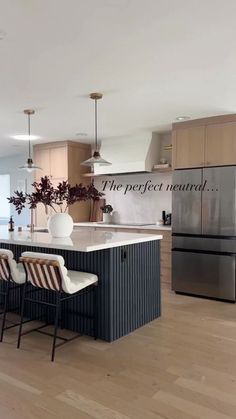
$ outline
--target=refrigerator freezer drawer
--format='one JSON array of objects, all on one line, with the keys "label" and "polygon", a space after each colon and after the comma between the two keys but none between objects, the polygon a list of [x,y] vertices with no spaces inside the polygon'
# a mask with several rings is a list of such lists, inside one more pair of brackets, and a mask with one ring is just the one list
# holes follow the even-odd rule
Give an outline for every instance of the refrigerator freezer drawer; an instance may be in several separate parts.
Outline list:
[{"label": "refrigerator freezer drawer", "polygon": [[175,291],[195,295],[227,300],[231,301],[235,301],[235,256],[214,254],[189,252],[174,250],[172,252],[172,289]]},{"label": "refrigerator freezer drawer", "polygon": [[222,252],[227,253],[236,253],[236,237],[232,239],[228,238],[224,238],[214,237],[211,238],[199,236],[195,237],[186,236],[182,236],[172,235],[172,249],[190,250],[195,251],[193,250],[203,251],[207,253],[215,252],[222,253]]}]

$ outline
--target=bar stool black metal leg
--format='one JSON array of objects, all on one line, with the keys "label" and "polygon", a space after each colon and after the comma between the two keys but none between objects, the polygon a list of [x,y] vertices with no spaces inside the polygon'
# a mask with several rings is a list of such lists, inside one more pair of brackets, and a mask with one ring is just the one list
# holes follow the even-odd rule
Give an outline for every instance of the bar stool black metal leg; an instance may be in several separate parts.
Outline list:
[{"label": "bar stool black metal leg", "polygon": [[93,288],[93,312],[94,334],[94,338],[96,341],[98,334],[98,308],[97,299],[98,295],[97,292],[97,288],[96,284]]},{"label": "bar stool black metal leg", "polygon": [[4,303],[3,314],[1,330],[0,342],[2,342],[3,338],[4,331],[5,327],[6,317],[8,307],[9,289],[9,282],[7,282],[5,283],[6,291],[4,297]]},{"label": "bar stool black metal leg", "polygon": [[56,345],[57,333],[58,326],[60,313],[61,303],[61,293],[59,292],[57,292],[56,303],[55,324],[54,322],[54,334],[53,338],[52,353],[51,360],[53,363],[55,356],[55,349]]},{"label": "bar stool black metal leg", "polygon": [[61,302],[60,309],[60,319],[59,324],[60,322],[60,327],[62,330],[65,329],[65,304],[62,300]]},{"label": "bar stool black metal leg", "polygon": [[24,313],[25,297],[27,282],[26,281],[23,287],[22,296],[21,305],[20,322],[18,334],[18,337],[17,348],[21,348],[20,347],[21,338],[22,328]]}]

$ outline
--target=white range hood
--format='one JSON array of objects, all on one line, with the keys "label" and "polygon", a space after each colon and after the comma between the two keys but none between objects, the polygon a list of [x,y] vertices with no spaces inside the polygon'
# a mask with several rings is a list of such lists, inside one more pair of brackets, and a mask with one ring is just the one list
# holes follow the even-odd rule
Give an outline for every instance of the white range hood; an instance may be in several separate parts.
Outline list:
[{"label": "white range hood", "polygon": [[159,140],[159,134],[147,132],[141,136],[131,137],[120,137],[103,140],[100,150],[100,153],[104,159],[112,163],[110,166],[102,166],[94,167],[94,175],[111,174],[119,174],[143,172],[151,172],[158,159],[160,145]]}]

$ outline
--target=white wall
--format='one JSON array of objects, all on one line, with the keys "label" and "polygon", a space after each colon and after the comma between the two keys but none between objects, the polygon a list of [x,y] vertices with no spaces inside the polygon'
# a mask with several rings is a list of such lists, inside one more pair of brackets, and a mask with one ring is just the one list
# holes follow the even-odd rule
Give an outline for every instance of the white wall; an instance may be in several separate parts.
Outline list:
[{"label": "white wall", "polygon": [[[162,209],[171,212],[171,192],[166,190],[167,185],[172,183],[172,175],[170,171],[169,173],[145,174],[138,174],[114,176],[108,176],[100,177],[95,179],[95,186],[101,191],[105,193],[106,203],[112,205],[114,210],[118,212],[119,217],[116,221],[127,222],[155,222],[161,219],[162,213]],[[147,191],[141,194],[145,187],[140,188],[140,191],[126,191],[132,187],[130,186],[139,185],[145,185],[149,180],[149,184],[158,185],[162,184],[162,191]],[[105,181],[110,182],[114,181],[113,187],[114,189],[114,185],[123,185],[119,189],[119,191],[109,190],[112,183],[107,183],[106,189],[104,191]]]},{"label": "white wall", "polygon": [[[26,172],[18,169],[19,166],[25,163],[26,155],[19,155],[15,156],[0,158],[0,174],[10,174],[10,194],[12,195],[16,189],[25,184],[26,184],[27,190],[30,191],[33,180],[33,175]],[[30,221],[30,211],[27,209],[24,210],[20,216],[15,211],[13,206],[11,206],[11,214],[13,217],[16,225],[20,225],[23,226],[27,225]],[[1,193],[1,184],[0,186],[0,195]]]},{"label": "white wall", "polygon": [[7,200],[7,196],[8,198],[10,194],[10,175],[5,174],[3,175],[0,174],[0,186],[1,184],[0,191],[0,220],[3,218],[5,218],[9,220],[10,214],[10,205]]}]

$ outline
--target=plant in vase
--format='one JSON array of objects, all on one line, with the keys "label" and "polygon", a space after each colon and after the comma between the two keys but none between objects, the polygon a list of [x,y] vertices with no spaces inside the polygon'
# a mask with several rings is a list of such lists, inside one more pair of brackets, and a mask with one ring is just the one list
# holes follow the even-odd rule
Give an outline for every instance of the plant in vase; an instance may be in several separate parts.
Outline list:
[{"label": "plant in vase", "polygon": [[112,217],[113,207],[109,204],[102,206],[101,209],[103,213],[103,222],[107,223],[111,223],[112,219]]},{"label": "plant in vase", "polygon": [[31,194],[15,191],[12,197],[8,198],[9,202],[14,205],[18,215],[27,206],[31,209],[35,209],[39,203],[44,205],[47,214],[50,207],[54,213],[48,220],[48,229],[53,237],[68,237],[71,235],[73,228],[73,219],[67,212],[68,208],[77,202],[92,200],[95,201],[100,199],[104,195],[97,190],[93,184],[86,185],[78,184],[72,186],[66,181],[59,182],[55,188],[48,176],[44,176],[39,182],[34,182],[32,185],[34,189]]}]

